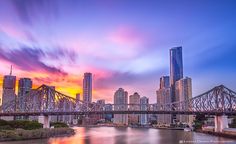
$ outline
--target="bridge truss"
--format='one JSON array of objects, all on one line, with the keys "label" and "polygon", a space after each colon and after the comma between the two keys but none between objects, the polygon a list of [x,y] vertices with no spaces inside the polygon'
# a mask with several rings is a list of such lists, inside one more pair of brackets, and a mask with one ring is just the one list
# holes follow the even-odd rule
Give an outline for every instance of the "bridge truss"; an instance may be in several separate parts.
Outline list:
[{"label": "bridge truss", "polygon": [[[200,95],[185,101],[176,102],[165,104],[127,104],[121,105],[111,104],[107,104],[87,103],[81,100],[76,99],[68,96],[57,91],[51,87],[46,85],[42,85],[36,89],[32,90],[22,99],[18,97],[14,100],[4,104],[0,107],[1,109],[0,116],[23,116],[46,115],[79,115],[102,114],[181,114],[192,115],[196,114],[219,115],[236,115],[236,93],[222,85],[216,87]],[[137,107],[133,110],[132,107]]]}]

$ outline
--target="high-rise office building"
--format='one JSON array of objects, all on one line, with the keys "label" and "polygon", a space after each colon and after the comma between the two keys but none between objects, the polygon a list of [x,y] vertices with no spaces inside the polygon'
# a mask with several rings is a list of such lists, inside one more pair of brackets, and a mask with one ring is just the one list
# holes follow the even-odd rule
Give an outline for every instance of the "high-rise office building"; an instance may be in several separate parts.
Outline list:
[{"label": "high-rise office building", "polygon": [[[14,111],[16,108],[16,96],[15,92],[16,80],[16,76],[13,76],[12,73],[12,66],[10,72],[10,74],[9,75],[5,75],[3,79],[3,83],[2,88],[3,86],[2,99],[2,111],[5,112],[10,111]],[[2,119],[7,120],[13,120],[13,117],[9,117],[11,116],[7,117],[1,117]],[[9,108],[9,106],[11,102],[12,105]]]},{"label": "high-rise office building", "polygon": [[84,73],[83,84],[83,101],[88,103],[92,103],[92,73]]},{"label": "high-rise office building", "polygon": [[[148,98],[144,96],[145,97],[141,97],[140,100],[141,107],[140,105],[141,112],[142,111],[147,111],[148,109],[149,99]],[[147,125],[148,123],[148,114],[141,114],[140,117],[140,124],[143,125]]]},{"label": "high-rise office building", "polygon": [[167,88],[171,87],[170,86],[170,81],[169,76],[162,76],[160,79],[160,89]]},{"label": "high-rise office building", "polygon": [[81,100],[80,97],[80,93],[76,93],[76,101],[80,101]]},{"label": "high-rise office building", "polygon": [[[169,83],[169,76],[162,76],[160,79],[160,86],[159,91],[158,89],[156,93],[157,95],[157,110],[165,110],[166,107],[165,106],[166,104],[171,103],[171,89]],[[167,114],[158,114],[157,117],[157,123],[160,124],[167,124],[167,125],[171,123],[171,115]]]},{"label": "high-rise office building", "polygon": [[[140,102],[140,96],[136,91],[134,94],[129,96],[129,104],[134,104],[129,106],[129,110],[137,111],[140,110],[140,104],[139,106]],[[140,118],[139,114],[129,114],[129,124],[138,124],[139,122],[139,116]]]},{"label": "high-rise office building", "polygon": [[[192,82],[191,78],[185,77],[187,78],[183,78],[179,80],[175,83],[175,90],[176,100],[179,101],[184,101],[188,100],[192,98]],[[188,115],[177,115],[177,119],[179,122],[191,124],[193,121],[193,117]],[[189,108],[187,104],[185,105],[184,105],[181,107],[187,110],[189,109]]]},{"label": "high-rise office building", "polygon": [[[170,79],[171,95],[171,101],[174,102],[176,101],[175,90],[175,82],[181,79],[182,77],[183,79],[183,64],[182,51],[182,47],[175,47],[170,49]],[[176,116],[174,113],[171,117],[172,121],[173,124],[176,118]]]},{"label": "high-rise office building", "polygon": [[[105,108],[104,109],[105,105],[105,100],[103,99],[99,99],[101,100],[97,100],[96,107],[95,109],[99,111],[103,111]],[[105,115],[103,114],[100,114],[95,116],[99,116],[98,117],[99,120],[104,119],[105,119]]]},{"label": "high-rise office building", "polygon": [[[163,110],[161,111],[168,110],[166,106],[165,105],[169,103],[171,103],[171,91],[170,87],[168,88],[164,88],[157,90],[156,95],[157,93],[157,110]],[[157,123],[160,124],[164,124],[169,125],[171,122],[171,115],[169,114],[158,114],[157,117]]]},{"label": "high-rise office building", "polygon": [[[113,114],[105,114],[105,121],[111,122],[112,118],[113,118]],[[113,109],[113,108],[112,104],[105,104],[105,108],[104,106],[105,110],[106,111],[112,111]]]},{"label": "high-rise office building", "polygon": [[175,47],[170,49],[170,85],[173,86],[175,85],[175,82],[182,78],[183,78],[183,64],[182,51],[182,47]]},{"label": "high-rise office building", "polygon": [[[7,109],[7,107],[6,106],[10,104],[8,103],[15,103],[16,101],[15,89],[16,83],[16,76],[12,76],[12,68],[11,66],[11,70],[9,75],[5,75],[3,81],[3,86],[2,101],[2,110],[4,113]],[[15,110],[16,107],[13,105],[7,110]]]},{"label": "high-rise office building", "polygon": [[18,96],[19,110],[23,112],[25,111],[26,107],[26,99],[30,92],[32,88],[32,80],[29,78],[20,78],[18,85]]},{"label": "high-rise office building", "polygon": [[[114,105],[114,110],[127,110],[128,108],[127,104],[128,102],[128,92],[123,89],[124,88],[120,88],[115,92],[114,97],[114,104],[118,104],[115,106]],[[126,114],[114,114],[114,123],[117,124],[127,125],[128,123],[128,115]]]}]

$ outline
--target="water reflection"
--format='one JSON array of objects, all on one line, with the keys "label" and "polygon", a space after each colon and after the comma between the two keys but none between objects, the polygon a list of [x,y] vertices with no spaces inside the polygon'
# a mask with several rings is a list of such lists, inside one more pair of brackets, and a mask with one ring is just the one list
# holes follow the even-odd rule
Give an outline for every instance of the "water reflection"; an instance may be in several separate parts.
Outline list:
[{"label": "water reflection", "polygon": [[199,141],[209,141],[209,143],[214,141],[214,144],[236,143],[236,141],[230,139],[212,136],[204,134],[191,132],[187,132],[175,130],[166,130],[148,129],[128,128],[124,128],[102,127],[97,127],[95,128],[77,128],[77,133],[75,136],[67,138],[53,138],[49,140],[49,144],[104,144],[174,144],[178,143],[182,141],[194,141],[191,143],[202,143],[200,142],[196,142]]},{"label": "water reflection", "polygon": [[191,144],[198,143],[202,143],[197,141],[205,141],[205,143],[210,143],[211,140],[215,144],[231,144],[236,143],[236,141],[234,140],[218,137],[208,135],[199,133],[192,132],[188,132],[172,130],[165,130],[149,129],[127,128],[102,127],[89,128],[77,127],[76,129],[75,127],[76,133],[74,136],[68,137],[63,137],[53,138],[41,140],[19,141],[13,142],[4,142],[0,143],[1,144],[23,144],[27,143],[32,144],[46,144],[44,143],[53,144],[177,144],[182,141],[196,141]]}]

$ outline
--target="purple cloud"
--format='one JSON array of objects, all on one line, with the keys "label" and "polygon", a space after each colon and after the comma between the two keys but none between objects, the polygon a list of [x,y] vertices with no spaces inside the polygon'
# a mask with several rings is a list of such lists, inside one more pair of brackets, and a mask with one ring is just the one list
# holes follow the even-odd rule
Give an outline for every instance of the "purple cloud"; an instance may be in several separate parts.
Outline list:
[{"label": "purple cloud", "polygon": [[[33,0],[29,1],[23,0],[12,0],[11,2],[17,13],[21,21],[26,24],[31,25],[33,24],[34,20],[42,19],[46,21],[44,22],[57,18],[57,13],[58,15],[57,8],[57,3],[53,2],[55,1],[41,0]],[[35,18],[36,16],[37,18],[37,19]]]},{"label": "purple cloud", "polygon": [[0,59],[7,61],[17,66],[21,69],[25,71],[45,71],[51,73],[56,73],[64,75],[67,75],[67,73],[58,68],[51,66],[46,65],[45,63],[41,61],[41,58],[43,58],[49,55],[55,59],[59,58],[58,54],[59,55],[61,55],[65,57],[67,56],[71,58],[71,60],[73,60],[75,56],[73,53],[65,50],[65,51],[62,50],[54,53],[50,52],[45,52],[42,50],[38,48],[21,47],[21,49],[13,49],[15,50],[4,49],[0,47],[0,51],[1,51],[0,55]]}]

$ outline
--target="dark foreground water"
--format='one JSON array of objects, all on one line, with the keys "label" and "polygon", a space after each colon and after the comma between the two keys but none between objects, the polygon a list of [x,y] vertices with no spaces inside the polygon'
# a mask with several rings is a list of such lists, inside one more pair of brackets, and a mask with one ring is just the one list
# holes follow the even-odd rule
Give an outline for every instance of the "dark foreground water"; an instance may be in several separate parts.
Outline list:
[{"label": "dark foreground water", "polygon": [[75,127],[76,133],[74,136],[69,137],[49,138],[51,139],[35,140],[20,141],[10,142],[1,142],[0,144],[174,144],[183,143],[188,144],[186,143],[198,144],[196,143],[203,144],[236,144],[236,140],[213,136],[200,133],[190,132],[186,132],[178,130],[164,130],[152,129],[130,128],[125,128],[103,127],[97,127],[91,128],[77,127],[76,129]]}]

